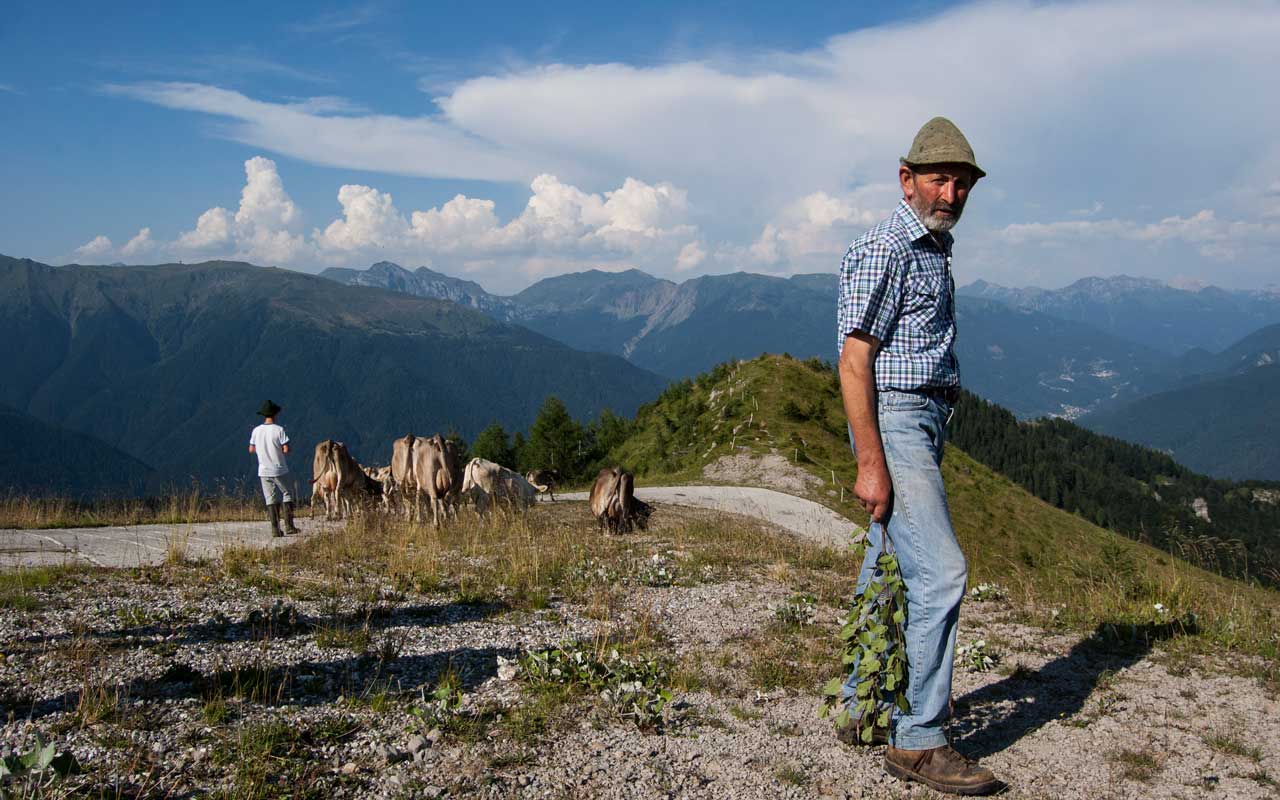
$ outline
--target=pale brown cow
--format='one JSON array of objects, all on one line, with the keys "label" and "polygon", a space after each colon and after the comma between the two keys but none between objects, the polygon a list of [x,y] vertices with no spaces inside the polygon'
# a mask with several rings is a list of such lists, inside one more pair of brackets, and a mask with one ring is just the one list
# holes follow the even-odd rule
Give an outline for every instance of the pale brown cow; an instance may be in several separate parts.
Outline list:
[{"label": "pale brown cow", "polygon": [[441,510],[448,514],[447,500],[452,489],[454,470],[449,463],[448,456],[452,450],[446,447],[445,439],[438,433],[427,439],[418,438],[413,444],[412,451],[413,475],[416,481],[418,496],[425,494],[430,500],[434,525],[438,527]]},{"label": "pale brown cow", "polygon": [[449,467],[451,482],[450,488],[445,499],[448,512],[451,517],[456,517],[458,508],[465,498],[462,490],[465,476],[465,464],[462,460],[458,443],[449,439],[444,440],[445,460]]},{"label": "pale brown cow", "polygon": [[417,507],[418,497],[417,482],[413,473],[413,446],[418,437],[411,433],[393,442],[393,455],[391,465],[391,477],[394,495],[397,501],[403,503],[406,518],[412,520]]},{"label": "pale brown cow", "polygon": [[318,496],[324,503],[326,519],[342,519],[344,512],[349,513],[366,498],[380,493],[380,487],[368,477],[358,463],[350,454],[344,443],[326,439],[316,445],[313,460],[312,496],[311,501],[313,515],[315,501]]}]

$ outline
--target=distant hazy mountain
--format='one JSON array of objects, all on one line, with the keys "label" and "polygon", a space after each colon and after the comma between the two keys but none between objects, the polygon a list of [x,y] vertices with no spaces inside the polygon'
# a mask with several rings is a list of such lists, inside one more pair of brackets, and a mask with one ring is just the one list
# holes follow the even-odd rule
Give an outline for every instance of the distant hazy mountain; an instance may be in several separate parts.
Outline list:
[{"label": "distant hazy mountain", "polygon": [[1280,415],[1280,366],[1272,364],[1214,378],[1150,396],[1117,409],[1088,416],[1080,421],[1090,429],[1167,452],[1177,461],[1195,470],[1221,478],[1280,480],[1280,449],[1277,445]]},{"label": "distant hazy mountain", "polygon": [[305,472],[310,446],[325,436],[345,440],[365,462],[386,461],[392,439],[408,432],[427,433],[453,428],[470,437],[495,419],[510,429],[527,428],[547,394],[557,394],[575,416],[594,416],[605,406],[626,415],[661,391],[665,380],[614,356],[578,352],[558,342],[452,303],[337,283],[296,272],[230,262],[144,267],[53,267],[0,256],[0,340],[12,344],[0,351],[0,401],[46,422],[91,435],[155,467],[161,479],[253,477],[246,441],[260,402],[269,397],[285,407],[282,420],[298,445],[293,467]]},{"label": "distant hazy mountain", "polygon": [[442,274],[422,266],[411,272],[394,263],[384,261],[373,264],[368,270],[356,270],[341,268],[328,268],[319,275],[340,283],[386,289],[418,296],[446,300],[481,311],[500,319],[505,317],[504,310],[510,306],[510,301],[487,292],[477,283]]},{"label": "distant hazy mountain", "polygon": [[1062,319],[1081,322],[1115,335],[1173,355],[1181,355],[1196,348],[1215,353],[1257,329],[1280,322],[1280,293],[1273,291],[1229,291],[1210,286],[1194,290],[1178,289],[1152,279],[1118,276],[1109,278],[1085,278],[1061,289],[1008,288],[980,280],[959,289],[958,295],[999,301],[1014,308],[1038,311]]},{"label": "distant hazy mountain", "polygon": [[87,434],[69,431],[7,406],[0,406],[0,493],[84,495],[100,496],[106,494],[133,495],[144,491],[157,479],[154,470],[137,459]]},{"label": "distant hazy mountain", "polygon": [[1059,416],[1073,420],[1099,408],[1110,406],[1165,387],[1170,371],[1171,357],[1087,325],[974,297],[957,298],[958,336],[956,350],[966,388],[1011,410],[1020,417]]},{"label": "distant hazy mountain", "polygon": [[[509,298],[487,295],[483,302],[492,315],[517,322],[578,349],[621,355],[643,367],[673,378],[691,376],[729,358],[752,358],[763,352],[788,352],[798,357],[835,358],[836,274],[811,274],[782,278],[746,273],[699,277],[678,284],[634,270],[612,273],[593,270],[548,278]],[[1028,418],[1050,414],[1074,417],[1098,407],[1165,387],[1175,374],[1172,357],[1085,325],[965,295],[957,300],[960,334],[957,347],[966,386]],[[390,282],[389,277],[418,273],[372,270],[324,273],[334,279],[366,283],[444,298],[440,283]]]},{"label": "distant hazy mountain", "polygon": [[1256,331],[1206,361],[1204,372],[1220,374],[1238,374],[1259,367],[1280,365],[1280,323]]}]

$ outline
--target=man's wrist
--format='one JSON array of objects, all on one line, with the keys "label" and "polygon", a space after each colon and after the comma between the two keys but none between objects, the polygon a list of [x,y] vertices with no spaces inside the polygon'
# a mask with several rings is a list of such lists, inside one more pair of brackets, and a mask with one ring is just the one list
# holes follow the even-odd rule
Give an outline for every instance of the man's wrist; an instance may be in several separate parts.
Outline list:
[{"label": "man's wrist", "polygon": [[875,469],[885,468],[886,462],[882,451],[881,452],[869,453],[864,456],[859,456],[858,461],[858,466],[860,470]]}]

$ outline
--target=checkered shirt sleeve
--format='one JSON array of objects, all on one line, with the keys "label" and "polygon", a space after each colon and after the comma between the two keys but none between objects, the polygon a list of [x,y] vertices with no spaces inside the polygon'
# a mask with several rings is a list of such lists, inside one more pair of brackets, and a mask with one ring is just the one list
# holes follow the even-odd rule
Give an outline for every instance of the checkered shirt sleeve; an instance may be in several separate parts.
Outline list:
[{"label": "checkered shirt sleeve", "polygon": [[840,289],[838,305],[839,347],[843,346],[843,339],[855,331],[860,331],[883,342],[893,330],[899,316],[903,293],[903,269],[901,257],[885,242],[874,242],[870,246],[861,248],[851,246],[842,261],[839,284]]}]

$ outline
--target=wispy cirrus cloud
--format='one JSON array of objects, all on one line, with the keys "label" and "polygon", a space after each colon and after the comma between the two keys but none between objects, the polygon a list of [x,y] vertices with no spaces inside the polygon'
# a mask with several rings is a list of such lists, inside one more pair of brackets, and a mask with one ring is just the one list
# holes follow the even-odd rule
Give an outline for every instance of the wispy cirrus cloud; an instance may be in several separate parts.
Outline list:
[{"label": "wispy cirrus cloud", "polygon": [[368,2],[347,8],[342,8],[324,12],[304,21],[299,21],[287,24],[284,29],[295,33],[310,34],[338,33],[365,25],[377,17],[382,7],[381,3]]}]

